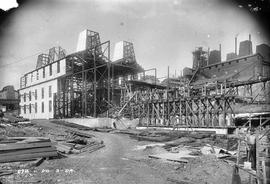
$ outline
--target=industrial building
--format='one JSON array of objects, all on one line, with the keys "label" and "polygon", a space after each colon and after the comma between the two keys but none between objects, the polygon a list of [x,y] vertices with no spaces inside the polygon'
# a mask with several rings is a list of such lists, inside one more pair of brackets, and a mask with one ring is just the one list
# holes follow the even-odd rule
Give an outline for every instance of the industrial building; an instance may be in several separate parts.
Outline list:
[{"label": "industrial building", "polygon": [[20,80],[20,112],[21,116],[31,119],[44,118],[54,118],[71,117],[76,115],[85,116],[95,116],[108,110],[112,102],[116,103],[120,101],[120,91],[117,89],[123,84],[122,80],[133,79],[137,77],[137,73],[144,70],[136,62],[133,45],[134,44],[124,41],[117,43],[113,63],[110,59],[110,40],[101,44],[99,33],[88,30],[84,30],[79,35],[78,43],[76,52],[68,55],[62,48],[58,47],[51,48],[48,54],[39,54],[37,61],[36,69],[25,74]]},{"label": "industrial building", "polygon": [[[181,128],[234,128],[248,122],[249,125],[269,124],[270,106],[269,96],[270,84],[270,61],[269,59],[270,47],[264,44],[258,45],[254,54],[252,52],[251,36],[247,41],[240,42],[239,54],[237,54],[237,47],[233,57],[225,61],[221,62],[221,45],[219,51],[215,50],[210,52],[205,50],[201,47],[196,48],[193,52],[193,68],[185,68],[181,77],[172,79],[168,77],[166,81],[165,89],[157,86],[144,85],[144,89],[134,86],[132,93],[134,98],[126,100],[129,104],[125,112],[129,118],[133,118],[140,117],[141,126],[145,126]],[[125,92],[130,96],[130,92]]]},{"label": "industrial building", "polygon": [[[234,54],[229,53],[226,61],[221,62],[221,44],[219,50],[205,50],[200,46],[193,51],[193,67],[183,69],[183,76],[176,78],[167,77],[161,84],[157,83],[156,69],[144,70],[136,61],[133,44],[123,41],[116,44],[112,61],[110,54],[110,41],[101,43],[98,32],[87,30],[80,33],[76,52],[68,55],[60,48],[51,48],[48,54],[39,55],[36,69],[24,75],[21,79],[21,87],[20,91],[21,99],[20,107],[22,116],[26,118],[62,118],[78,116],[91,116],[96,117],[103,114],[110,117],[115,115],[115,109],[121,109],[116,116],[124,116],[131,119],[139,117],[141,126],[190,127],[219,127],[224,128],[237,126],[243,122],[236,119],[244,114],[256,114],[255,124],[268,122],[270,111],[270,100],[269,85],[270,73],[269,46],[264,44],[258,45],[253,54],[251,36],[247,41],[240,42],[239,53],[236,45]],[[149,71],[154,71],[156,75],[148,76],[144,74]]]},{"label": "industrial building", "polygon": [[19,95],[18,91],[15,90],[13,86],[5,86],[0,92],[0,109],[5,112],[6,111],[10,111],[17,110],[19,106]]}]

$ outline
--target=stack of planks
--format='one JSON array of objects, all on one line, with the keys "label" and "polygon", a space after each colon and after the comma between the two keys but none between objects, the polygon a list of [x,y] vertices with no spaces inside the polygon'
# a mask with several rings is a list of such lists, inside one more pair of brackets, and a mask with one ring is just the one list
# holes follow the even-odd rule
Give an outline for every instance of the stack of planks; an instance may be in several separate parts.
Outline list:
[{"label": "stack of planks", "polygon": [[0,163],[19,161],[33,160],[37,158],[43,158],[54,157],[58,156],[56,149],[52,144],[52,143],[49,138],[39,137],[9,137],[9,138],[2,140],[0,140]]},{"label": "stack of planks", "polygon": [[58,152],[66,154],[73,154],[71,153],[78,154],[84,152],[88,152],[90,153],[95,151],[105,146],[102,141],[100,141],[93,139],[87,138],[89,139],[87,139],[76,138],[72,140],[68,140],[64,142],[59,142],[55,145]]}]

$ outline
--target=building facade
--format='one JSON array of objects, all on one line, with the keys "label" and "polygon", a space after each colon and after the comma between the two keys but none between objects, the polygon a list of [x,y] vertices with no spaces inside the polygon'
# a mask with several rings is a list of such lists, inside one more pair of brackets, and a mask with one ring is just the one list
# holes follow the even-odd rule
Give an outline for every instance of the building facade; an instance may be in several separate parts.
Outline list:
[{"label": "building facade", "polygon": [[56,92],[57,94],[58,79],[62,76],[66,74],[66,59],[62,59],[55,62],[50,63],[46,65],[36,69],[24,75],[21,79],[21,87],[19,91],[20,93],[20,115],[26,118],[32,119],[43,118],[53,118],[54,106],[53,101],[53,97]]}]

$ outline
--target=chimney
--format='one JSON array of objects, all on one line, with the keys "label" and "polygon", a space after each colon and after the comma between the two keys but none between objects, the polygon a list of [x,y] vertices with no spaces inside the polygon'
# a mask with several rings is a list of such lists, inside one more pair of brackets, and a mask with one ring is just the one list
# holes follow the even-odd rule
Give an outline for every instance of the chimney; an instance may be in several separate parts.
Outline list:
[{"label": "chimney", "polygon": [[237,35],[235,38],[235,53],[237,56]]},{"label": "chimney", "polygon": [[249,55],[253,54],[252,53],[252,47],[251,38],[251,34],[249,34],[249,40],[251,44],[249,48]]},{"label": "chimney", "polygon": [[221,44],[219,44],[219,48],[220,56],[220,61],[222,61],[221,56]]}]

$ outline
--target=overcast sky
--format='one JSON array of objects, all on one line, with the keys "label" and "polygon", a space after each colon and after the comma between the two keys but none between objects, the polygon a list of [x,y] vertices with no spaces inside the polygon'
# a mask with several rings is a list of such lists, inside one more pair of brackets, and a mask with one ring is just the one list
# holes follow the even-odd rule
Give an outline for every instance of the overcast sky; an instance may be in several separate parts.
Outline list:
[{"label": "overcast sky", "polygon": [[234,51],[234,38],[238,33],[238,41],[242,41],[248,39],[248,34],[252,33],[253,49],[255,51],[255,44],[268,43],[264,32],[258,23],[248,14],[245,11],[234,4],[223,3],[219,0],[113,0],[34,0],[19,6],[4,23],[1,28],[2,30],[0,37],[0,89],[6,85],[14,85],[18,90],[20,77],[25,73],[35,69],[37,57],[38,53],[45,52],[50,48],[54,46],[60,46],[67,50],[67,54],[75,51],[79,32],[85,29],[88,29],[99,32],[102,43],[110,39],[113,52],[114,43],[123,40],[129,41],[134,43],[136,57],[138,63],[146,69],[156,67],[158,70],[158,77],[166,76],[167,66],[170,66],[171,75],[175,74],[175,70],[178,75],[183,68],[192,66],[192,51],[196,46],[201,46],[212,49],[218,49],[221,42],[222,46],[222,60],[225,60],[226,53]]}]

